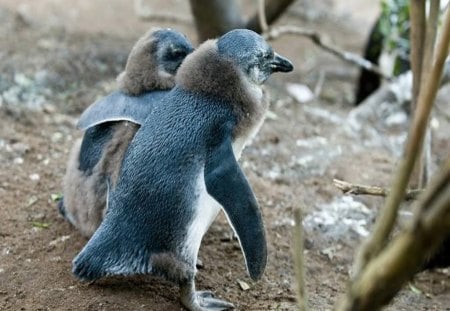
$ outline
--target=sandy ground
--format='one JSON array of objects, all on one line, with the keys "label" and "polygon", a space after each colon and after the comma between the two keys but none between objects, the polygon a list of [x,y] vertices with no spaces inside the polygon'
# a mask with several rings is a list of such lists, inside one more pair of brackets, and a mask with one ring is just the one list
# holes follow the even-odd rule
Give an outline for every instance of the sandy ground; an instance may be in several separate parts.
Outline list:
[{"label": "sandy ground", "polygon": [[[58,215],[52,195],[61,192],[61,183],[69,150],[75,139],[83,135],[73,128],[79,113],[92,102],[115,88],[114,78],[122,69],[133,42],[153,24],[140,21],[134,15],[133,6],[125,1],[70,1],[52,0],[30,1],[0,0],[0,292],[0,310],[181,310],[176,286],[158,279],[142,277],[106,279],[92,285],[79,282],[71,275],[71,261],[87,241]],[[347,116],[350,111],[357,69],[323,52],[304,39],[286,37],[273,42],[275,49],[293,60],[296,69],[292,74],[274,77],[269,83],[272,95],[271,113],[253,144],[244,151],[241,163],[254,189],[263,210],[269,245],[269,262],[263,279],[255,283],[248,278],[238,242],[230,238],[230,228],[222,214],[214,224],[203,241],[200,253],[204,266],[197,274],[197,288],[215,291],[218,296],[233,302],[239,310],[296,310],[292,261],[292,210],[299,207],[305,211],[306,245],[306,278],[311,310],[330,310],[336,298],[344,292],[355,248],[370,227],[382,200],[377,198],[343,196],[332,185],[333,178],[371,184],[388,185],[395,163],[396,146],[380,143],[401,136],[383,135],[376,141],[349,134]],[[365,34],[376,15],[377,6],[370,1],[325,1],[315,5],[302,0],[279,22],[296,24],[319,30],[345,49],[358,52],[362,49]],[[450,275],[447,269],[420,274],[405,288],[388,309],[393,310],[450,310]],[[442,100],[440,112],[435,118],[433,153],[435,166],[441,161],[449,146],[449,105]],[[287,83],[302,83],[314,90],[321,74],[326,76],[319,98],[304,104],[296,102],[286,92]],[[185,1],[148,1],[151,7],[189,17],[189,10]],[[193,25],[162,25],[175,27],[195,39]],[[253,9],[248,2],[244,9],[247,14]],[[245,290],[239,285],[241,280],[250,287]],[[405,206],[403,213],[407,220],[409,208]]]}]

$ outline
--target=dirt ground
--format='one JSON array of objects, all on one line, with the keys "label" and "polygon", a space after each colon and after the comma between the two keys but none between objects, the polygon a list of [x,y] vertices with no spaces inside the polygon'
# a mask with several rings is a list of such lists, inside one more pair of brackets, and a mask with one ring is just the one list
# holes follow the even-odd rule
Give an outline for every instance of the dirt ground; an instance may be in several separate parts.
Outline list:
[{"label": "dirt ground", "polygon": [[[78,1],[74,2],[51,0],[30,1],[0,0],[0,310],[181,310],[176,286],[158,279],[142,277],[106,279],[90,285],[78,281],[71,273],[71,261],[87,241],[58,215],[52,195],[59,193],[69,150],[75,139],[83,135],[73,127],[81,111],[96,99],[113,90],[115,76],[123,69],[128,52],[136,39],[153,25],[172,26],[195,38],[193,25],[161,24],[140,21],[135,16],[132,3],[118,0]],[[292,210],[299,207],[305,211],[306,247],[306,281],[311,310],[331,310],[334,302],[345,290],[355,248],[369,229],[382,200],[377,198],[344,196],[332,186],[332,178],[338,178],[359,183],[388,185],[396,160],[396,138],[404,136],[385,133],[379,137],[383,143],[349,134],[347,124],[358,70],[323,52],[305,39],[285,37],[273,42],[275,50],[293,60],[296,69],[292,74],[275,76],[269,84],[272,95],[271,112],[256,140],[244,151],[241,162],[258,198],[264,215],[269,247],[268,265],[262,280],[253,283],[247,275],[238,242],[231,238],[231,230],[223,215],[214,223],[203,241],[199,256],[204,264],[197,274],[197,288],[214,291],[218,296],[235,303],[237,310],[296,310],[292,261]],[[279,23],[292,23],[316,29],[343,48],[360,53],[364,42],[364,37],[376,15],[377,1],[299,1]],[[396,298],[388,310],[450,310],[450,272],[445,269],[419,274]],[[450,131],[449,104],[444,101],[434,119],[433,161],[436,166],[448,152]],[[307,103],[297,103],[286,91],[287,83],[302,83],[314,89],[321,76],[325,77],[319,97]],[[147,1],[152,8],[190,16],[186,1]],[[406,205],[403,212],[405,221],[411,215]],[[253,2],[246,2],[245,12],[251,12]],[[244,281],[250,288],[244,290],[240,284]],[[394,127],[404,128],[404,124],[395,122]]]}]

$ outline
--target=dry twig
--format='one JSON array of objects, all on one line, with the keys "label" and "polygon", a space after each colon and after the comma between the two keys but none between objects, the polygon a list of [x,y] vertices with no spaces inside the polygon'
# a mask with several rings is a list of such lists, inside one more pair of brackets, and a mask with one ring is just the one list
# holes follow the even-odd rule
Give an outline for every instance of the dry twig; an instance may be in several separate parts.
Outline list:
[{"label": "dry twig", "polygon": [[450,231],[450,157],[437,175],[430,183],[425,191],[416,202],[414,219],[405,230],[394,239],[391,244],[380,253],[378,257],[374,258],[361,273],[360,277],[353,283],[347,295],[340,302],[336,310],[340,311],[359,310],[378,310],[395,296],[405,282],[409,281],[429,257],[441,244]]},{"label": "dry twig", "polygon": [[[337,179],[333,179],[333,183],[338,189],[342,190],[344,194],[361,195],[368,195],[381,196],[386,197],[390,193],[389,189],[381,187],[376,186],[372,186],[357,184],[350,183],[342,180]],[[405,200],[414,200],[422,193],[422,189],[407,189],[405,196]]]},{"label": "dry twig", "polygon": [[262,35],[268,40],[273,40],[278,38],[284,35],[295,35],[309,38],[314,43],[318,46],[334,55],[343,60],[347,62],[361,67],[367,70],[374,72],[384,79],[390,81],[392,77],[382,72],[382,70],[376,65],[356,54],[341,49],[328,42],[326,42],[318,32],[312,30],[290,25],[281,26],[272,28],[266,33]]},{"label": "dry twig", "polygon": [[297,298],[299,309],[300,311],[304,311],[308,310],[307,301],[306,290],[304,264],[304,257],[303,253],[304,247],[304,239],[302,221],[302,213],[300,209],[295,209],[294,212],[295,227],[294,234],[294,267],[296,276],[297,284]]},{"label": "dry twig", "polygon": [[396,219],[397,212],[406,190],[417,156],[421,151],[429,117],[436,95],[440,82],[445,61],[448,51],[450,39],[450,15],[448,9],[439,42],[437,46],[435,59],[429,76],[423,87],[423,92],[420,92],[416,110],[414,114],[405,148],[403,157],[400,161],[393,183],[392,190],[389,194],[382,210],[374,226],[373,232],[369,239],[363,243],[358,253],[355,262],[354,271],[357,280],[367,263],[378,255],[387,241]]}]

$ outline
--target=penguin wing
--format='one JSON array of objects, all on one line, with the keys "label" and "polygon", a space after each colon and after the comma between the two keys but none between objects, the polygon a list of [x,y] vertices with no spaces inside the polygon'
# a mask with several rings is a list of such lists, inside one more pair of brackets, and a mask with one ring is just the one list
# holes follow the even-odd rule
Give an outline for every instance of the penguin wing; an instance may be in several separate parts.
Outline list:
[{"label": "penguin wing", "polygon": [[221,204],[228,219],[239,239],[246,262],[247,269],[252,279],[256,280],[260,278],[264,271],[267,259],[267,248],[264,227],[260,210],[253,192],[245,176],[239,166],[236,160],[232,148],[231,133],[225,140],[210,152],[207,159],[205,167],[205,181],[207,192],[217,201]]},{"label": "penguin wing", "polygon": [[153,103],[162,99],[166,92],[162,91],[150,92],[140,96],[131,96],[119,91],[118,91],[98,100],[86,109],[82,114],[77,124],[77,128],[84,130],[103,123],[114,121],[129,121],[139,125],[141,125],[153,108]]}]

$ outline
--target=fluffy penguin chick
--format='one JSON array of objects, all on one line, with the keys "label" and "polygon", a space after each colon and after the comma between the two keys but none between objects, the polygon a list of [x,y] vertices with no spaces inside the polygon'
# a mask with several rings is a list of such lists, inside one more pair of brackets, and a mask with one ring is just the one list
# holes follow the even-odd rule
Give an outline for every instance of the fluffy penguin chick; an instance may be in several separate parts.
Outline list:
[{"label": "fluffy penguin chick", "polygon": [[148,33],[138,40],[130,53],[125,70],[118,78],[118,82],[120,90],[96,102],[83,113],[78,126],[86,130],[82,142],[77,141],[73,147],[70,155],[64,180],[64,197],[58,206],[62,215],[86,236],[90,237],[98,227],[103,217],[106,205],[107,179],[114,185],[125,152],[139,127],[150,111],[153,103],[162,99],[175,84],[175,73],[184,59],[193,49],[190,43],[185,36],[173,30],[163,29]]},{"label": "fluffy penguin chick", "polygon": [[180,286],[181,301],[187,309],[198,311],[225,310],[234,306],[230,303],[214,298],[210,292],[195,292],[196,259],[202,238],[222,207],[239,239],[249,274],[255,281],[262,276],[266,264],[267,248],[261,213],[253,192],[238,164],[236,158],[247,141],[255,134],[262,122],[267,107],[262,100],[261,84],[275,71],[288,72],[294,68],[289,61],[275,53],[262,37],[249,30],[234,30],[215,40],[205,42],[183,62],[176,77],[177,85],[161,102],[156,103],[127,150],[116,185],[110,188],[107,213],[99,228],[73,261],[73,273],[82,280],[94,280],[105,276],[118,275],[150,274],[164,277]]}]

